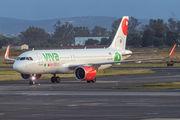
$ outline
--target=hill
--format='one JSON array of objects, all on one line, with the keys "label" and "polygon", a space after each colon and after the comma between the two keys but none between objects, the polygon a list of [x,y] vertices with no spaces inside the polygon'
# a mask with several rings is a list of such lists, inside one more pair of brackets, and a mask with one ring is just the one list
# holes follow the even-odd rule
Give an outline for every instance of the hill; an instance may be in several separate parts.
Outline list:
[{"label": "hill", "polygon": [[[115,20],[119,19],[115,17],[106,17],[98,16],[92,17],[94,16],[91,16],[87,17],[81,17],[63,18],[47,20],[24,20],[12,18],[8,18],[0,17],[0,34],[20,34],[20,32],[24,31],[30,26],[38,27],[41,28],[45,29],[46,32],[50,32],[50,33],[54,32],[53,24],[54,25],[59,19],[62,23],[66,22],[70,22],[68,23],[74,24],[72,25],[76,27],[79,26],[85,26],[90,28],[88,29],[93,29],[95,25],[96,26],[100,26],[109,29],[107,30],[111,30],[111,26],[114,20]],[[148,24],[149,20],[147,19],[142,19],[138,20],[143,23],[141,24]]]}]

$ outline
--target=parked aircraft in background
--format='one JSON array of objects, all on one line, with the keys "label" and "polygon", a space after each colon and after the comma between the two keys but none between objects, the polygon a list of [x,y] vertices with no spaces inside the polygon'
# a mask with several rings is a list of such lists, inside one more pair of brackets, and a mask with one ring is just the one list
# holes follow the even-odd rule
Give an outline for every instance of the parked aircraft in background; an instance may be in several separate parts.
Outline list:
[{"label": "parked aircraft in background", "polygon": [[25,80],[29,80],[29,85],[34,85],[36,80],[40,78],[42,74],[52,74],[51,81],[53,83],[59,83],[60,81],[60,77],[55,75],[61,73],[66,74],[75,72],[74,73],[75,77],[77,80],[90,82],[95,83],[96,81],[96,75],[97,71],[111,67],[114,64],[118,63],[131,62],[135,61],[137,62],[147,60],[155,60],[168,58],[168,57],[173,55],[174,50],[176,46],[176,43],[175,45],[169,55],[170,56],[158,58],[139,59],[133,60],[125,60],[133,54],[148,53],[146,52],[133,53],[129,50],[125,50],[127,33],[128,25],[128,21],[129,17],[128,16],[124,16],[120,24],[116,34],[111,44],[108,48],[96,49],[80,49],[58,50],[57,49],[51,50],[34,50],[23,53],[16,59],[10,59],[9,57],[9,53],[10,47],[9,45],[5,54],[5,59],[15,61],[13,67],[14,70],[20,73],[21,77]]}]

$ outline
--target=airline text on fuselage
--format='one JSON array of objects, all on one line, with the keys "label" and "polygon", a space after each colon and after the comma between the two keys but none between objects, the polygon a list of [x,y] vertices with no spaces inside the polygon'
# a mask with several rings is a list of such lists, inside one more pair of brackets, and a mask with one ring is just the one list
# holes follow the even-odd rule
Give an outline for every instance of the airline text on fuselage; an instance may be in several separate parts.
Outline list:
[{"label": "airline text on fuselage", "polygon": [[43,58],[47,60],[45,61],[59,61],[59,57],[57,53],[43,53],[41,54],[45,57]]}]

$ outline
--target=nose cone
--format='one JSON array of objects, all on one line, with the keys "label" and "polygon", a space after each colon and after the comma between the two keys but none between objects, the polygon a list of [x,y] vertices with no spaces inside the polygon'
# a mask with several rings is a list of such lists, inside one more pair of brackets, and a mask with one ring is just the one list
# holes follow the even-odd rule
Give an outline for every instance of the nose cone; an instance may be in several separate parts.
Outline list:
[{"label": "nose cone", "polygon": [[24,74],[31,74],[32,72],[33,65],[29,63],[26,61],[16,61],[13,66],[13,69],[18,72]]},{"label": "nose cone", "polygon": [[13,69],[18,72],[21,73],[22,71],[22,67],[21,69],[22,66],[18,63],[20,62],[15,62],[13,65]]},{"label": "nose cone", "polygon": [[26,74],[27,70],[27,65],[26,64],[22,62],[16,61],[13,66],[13,69],[18,72],[21,73],[22,73]]}]

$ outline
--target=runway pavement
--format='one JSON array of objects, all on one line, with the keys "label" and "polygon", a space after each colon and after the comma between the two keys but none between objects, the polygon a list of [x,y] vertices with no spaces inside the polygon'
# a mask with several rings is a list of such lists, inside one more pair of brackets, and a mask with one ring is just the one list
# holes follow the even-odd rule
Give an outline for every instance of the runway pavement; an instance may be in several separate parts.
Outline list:
[{"label": "runway pavement", "polygon": [[[5,120],[22,120],[20,119],[33,120],[39,119],[48,120],[93,120],[107,120],[111,119],[116,120],[156,120],[161,118],[161,120],[169,120],[167,119],[175,120],[180,119],[180,89],[172,90],[127,90],[103,89],[108,87],[123,86],[136,86],[150,83],[165,82],[180,82],[180,67],[157,67],[155,68],[149,68],[157,72],[153,74],[127,75],[113,76],[97,77],[97,83],[93,84],[94,83],[88,84],[85,82],[75,80],[75,78],[62,79],[60,84],[53,84],[48,80],[37,80],[36,85],[30,86],[27,81],[18,81],[0,82],[0,119]],[[119,69],[136,69],[134,68],[116,68]]]}]

